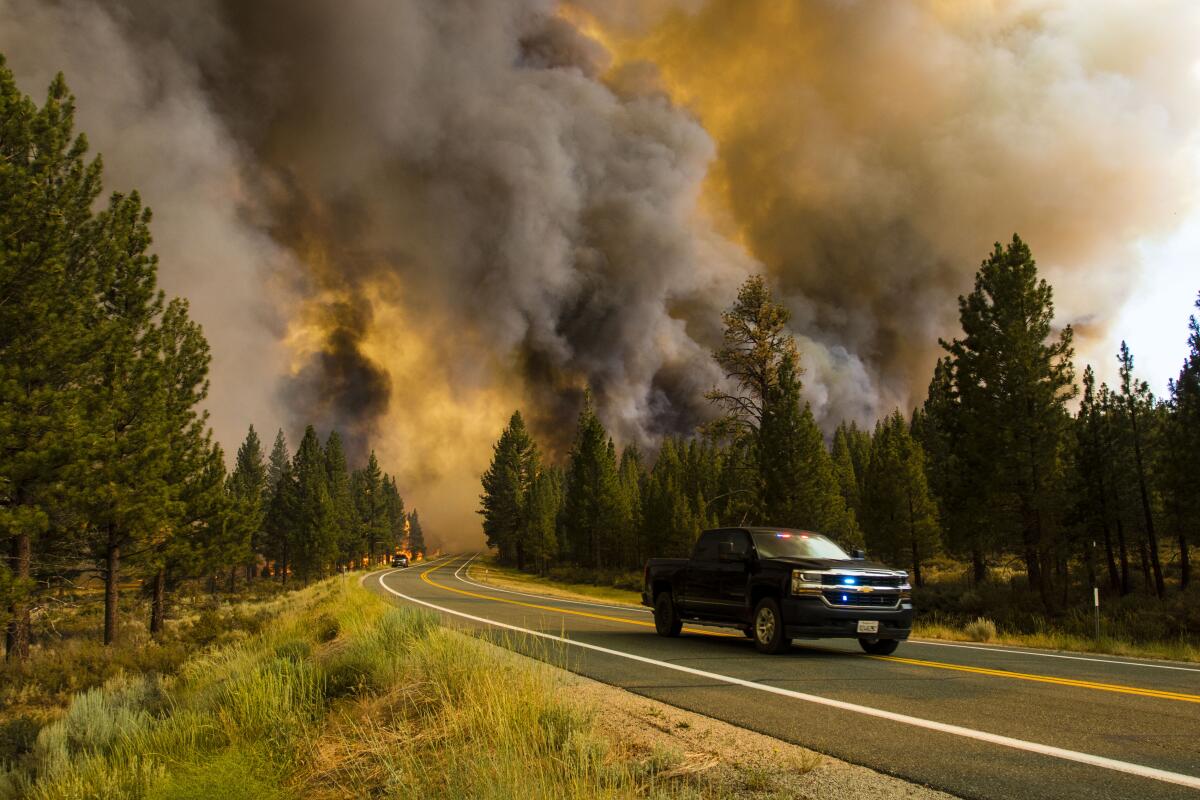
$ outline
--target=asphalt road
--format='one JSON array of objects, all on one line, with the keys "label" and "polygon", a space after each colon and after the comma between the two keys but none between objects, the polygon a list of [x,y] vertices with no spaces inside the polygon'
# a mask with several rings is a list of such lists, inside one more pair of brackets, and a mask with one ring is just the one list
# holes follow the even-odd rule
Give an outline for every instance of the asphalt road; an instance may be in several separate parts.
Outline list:
[{"label": "asphalt road", "polygon": [[866,656],[852,640],[798,643],[789,655],[761,655],[739,631],[689,625],[678,640],[656,636],[648,610],[547,597],[489,587],[470,579],[469,555],[368,575],[363,584],[397,603],[437,611],[444,621],[606,683],[966,798],[1200,798],[1200,666],[1102,656],[1076,656],[985,646],[913,641],[903,644],[893,657]]}]

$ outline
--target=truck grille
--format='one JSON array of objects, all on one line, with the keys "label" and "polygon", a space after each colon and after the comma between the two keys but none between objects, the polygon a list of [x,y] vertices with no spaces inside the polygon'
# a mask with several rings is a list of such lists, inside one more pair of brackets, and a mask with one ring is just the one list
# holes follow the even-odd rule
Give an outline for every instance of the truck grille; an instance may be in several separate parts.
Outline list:
[{"label": "truck grille", "polygon": [[893,608],[897,606],[899,598],[897,594],[891,593],[882,594],[866,593],[858,593],[847,591],[831,591],[827,590],[823,593],[826,601],[831,605],[837,607],[868,607]]},{"label": "truck grille", "polygon": [[826,586],[842,586],[844,580],[848,577],[852,577],[856,585],[876,587],[899,587],[902,581],[901,577],[885,576],[855,575],[849,576],[834,574],[827,574],[822,576],[822,584]]}]

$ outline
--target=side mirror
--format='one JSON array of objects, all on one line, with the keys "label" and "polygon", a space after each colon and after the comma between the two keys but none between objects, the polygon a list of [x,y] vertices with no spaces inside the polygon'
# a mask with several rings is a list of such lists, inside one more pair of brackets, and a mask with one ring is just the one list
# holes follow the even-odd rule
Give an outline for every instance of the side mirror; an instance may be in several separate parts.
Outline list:
[{"label": "side mirror", "polygon": [[851,555],[852,559],[859,560],[865,560],[866,556],[865,551],[861,549],[854,549]]},{"label": "side mirror", "polygon": [[734,551],[732,542],[718,542],[718,560],[728,562],[744,562],[747,558],[743,553],[739,553]]}]

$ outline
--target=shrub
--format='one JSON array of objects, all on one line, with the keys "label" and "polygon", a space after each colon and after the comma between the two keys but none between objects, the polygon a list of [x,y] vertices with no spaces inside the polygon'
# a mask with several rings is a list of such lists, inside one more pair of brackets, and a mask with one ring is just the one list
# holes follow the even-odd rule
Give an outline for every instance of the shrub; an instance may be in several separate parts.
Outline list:
[{"label": "shrub", "polygon": [[318,616],[314,628],[317,641],[326,643],[336,639],[340,631],[340,625],[337,619],[327,613]]},{"label": "shrub", "polygon": [[20,716],[0,724],[0,764],[16,762],[19,758],[31,750],[35,742],[40,727],[35,720],[27,716]]},{"label": "shrub", "polygon": [[972,641],[987,642],[993,640],[997,635],[997,629],[996,625],[992,620],[982,617],[978,617],[964,627],[964,632]]}]

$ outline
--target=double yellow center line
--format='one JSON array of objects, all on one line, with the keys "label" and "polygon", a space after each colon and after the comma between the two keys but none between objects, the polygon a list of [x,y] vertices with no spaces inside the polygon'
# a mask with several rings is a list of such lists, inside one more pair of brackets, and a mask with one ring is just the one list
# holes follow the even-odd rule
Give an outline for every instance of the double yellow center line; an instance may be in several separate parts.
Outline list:
[{"label": "double yellow center line", "polygon": [[[861,657],[924,667],[1079,688],[1194,703],[1200,703],[1200,695],[1089,681],[940,662],[894,656],[879,656],[865,655]],[[555,613],[571,615],[651,628],[655,627],[653,622],[637,620],[515,600],[477,593],[434,582],[429,575],[447,564],[439,564],[423,571],[420,579],[429,585],[442,590],[469,597]],[[696,628],[683,628],[688,632],[707,636],[741,638],[741,635]]]}]

